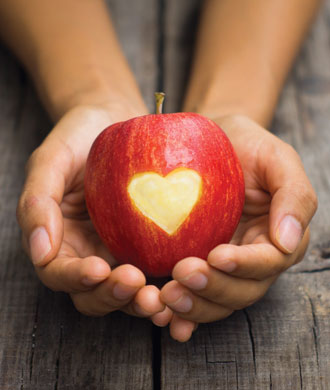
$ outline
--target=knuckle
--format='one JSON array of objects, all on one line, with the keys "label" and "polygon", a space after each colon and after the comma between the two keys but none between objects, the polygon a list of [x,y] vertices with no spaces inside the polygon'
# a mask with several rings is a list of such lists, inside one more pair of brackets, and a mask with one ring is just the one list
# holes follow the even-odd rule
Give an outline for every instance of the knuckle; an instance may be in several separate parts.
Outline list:
[{"label": "knuckle", "polygon": [[23,197],[22,195],[22,200],[20,206],[23,212],[24,211],[25,213],[29,212],[32,209],[37,205],[39,201],[38,197],[32,194],[24,193]]},{"label": "knuckle", "polygon": [[267,272],[265,276],[261,279],[261,281],[267,277],[271,277],[279,274],[285,271],[289,266],[290,265],[288,261],[287,260],[287,256],[282,255],[280,259],[277,259],[277,261],[272,261],[270,260],[267,268]]},{"label": "knuckle", "polygon": [[54,292],[59,292],[63,291],[62,289],[58,287],[54,281],[47,275],[46,268],[48,267],[42,268],[37,267],[39,266],[35,266],[35,271],[38,277],[43,284],[44,285],[49,289]]},{"label": "knuckle", "polygon": [[40,270],[35,267],[35,270],[39,278],[43,285],[53,292],[62,292],[62,289],[61,289],[54,284],[54,282],[53,282],[43,275],[40,271]]},{"label": "knuckle", "polygon": [[225,121],[224,126],[226,126],[226,120],[230,120],[229,121],[228,123],[230,127],[235,126],[233,127],[239,129],[242,128],[253,128],[255,132],[256,131],[260,131],[261,127],[255,123],[252,119],[247,116],[243,114],[239,114],[235,113],[237,114],[231,114],[225,117]]},{"label": "knuckle", "polygon": [[221,314],[219,319],[224,319],[230,316],[234,311],[234,310],[230,308],[225,308],[227,309],[223,310]]},{"label": "knuckle", "polygon": [[251,300],[245,300],[240,302],[234,302],[236,303],[232,304],[232,308],[235,310],[241,310],[248,306],[252,305],[255,302]]},{"label": "knuckle", "polygon": [[228,317],[234,312],[233,308],[226,308],[222,307],[220,312],[213,318],[212,319],[213,321],[222,320]]},{"label": "knuckle", "polygon": [[92,316],[91,312],[86,308],[82,305],[80,303],[74,302],[74,305],[77,311],[82,314],[86,316]]},{"label": "knuckle", "polygon": [[299,196],[299,200],[302,206],[306,211],[307,216],[313,216],[316,211],[318,204],[318,200],[315,192],[311,186],[312,185],[306,185],[302,184],[296,189],[300,192],[298,192]]},{"label": "knuckle", "polygon": [[314,214],[318,206],[318,199],[316,194],[313,188],[304,172],[303,164],[299,155],[292,145],[287,143],[283,142],[284,146],[284,151],[286,156],[292,156],[296,160],[297,164],[301,166],[301,171],[303,174],[301,180],[296,182],[295,185],[299,198],[302,204],[306,207]]},{"label": "knuckle", "polygon": [[252,305],[258,301],[264,296],[265,292],[265,291],[262,290],[264,289],[256,288],[245,296],[241,301],[237,302],[233,305],[234,310],[241,310]]},{"label": "knuckle", "polygon": [[104,314],[110,313],[120,309],[127,305],[127,301],[117,301],[113,296],[110,287],[102,291],[102,293],[97,295],[97,301],[99,308],[102,308],[102,312],[104,312]]},{"label": "knuckle", "polygon": [[54,169],[59,165],[68,166],[72,171],[72,166],[74,162],[74,158],[73,153],[71,148],[64,143],[59,144],[62,147],[56,146],[50,146],[45,142],[34,150],[30,156],[25,166],[25,171],[27,176],[32,170],[38,167],[46,166],[49,169]]},{"label": "knuckle", "polygon": [[290,144],[286,142],[279,138],[277,138],[278,143],[277,144],[278,147],[277,150],[280,155],[277,157],[280,157],[288,159],[288,157],[289,157],[291,161],[295,161],[298,164],[302,166],[303,165],[300,157],[298,153],[294,147]]},{"label": "knuckle", "polygon": [[292,145],[283,141],[282,140],[283,144],[284,151],[286,155],[290,155],[295,158],[301,162],[300,156],[299,155],[295,149]]},{"label": "knuckle", "polygon": [[197,313],[190,313],[187,315],[182,317],[187,319],[191,321],[195,321],[199,323],[207,323],[222,320],[228,317],[234,312],[233,308],[229,308],[221,306],[218,310],[216,310],[212,313],[204,313],[204,311],[201,311]]},{"label": "knuckle", "polygon": [[226,290],[225,286],[221,285],[220,286],[220,282],[219,284],[216,288],[216,292],[213,294],[213,298],[212,299],[216,302],[221,302],[221,301],[223,297],[225,293],[226,295]]},{"label": "knuckle", "polygon": [[214,314],[210,319],[204,320],[199,320],[200,323],[204,323],[217,321],[225,319],[231,315],[234,311],[232,308],[221,308],[221,309],[219,312]]},{"label": "knuckle", "polygon": [[276,140],[276,142],[274,142],[270,145],[269,146],[273,149],[271,150],[276,161],[286,161],[289,159],[291,163],[293,163],[302,168],[303,168],[303,165],[301,159],[299,155],[293,146],[277,137],[273,136]]},{"label": "knuckle", "polygon": [[26,190],[24,190],[21,196],[17,205],[16,212],[17,219],[20,224],[21,224],[23,218],[31,212],[39,202],[39,201],[38,197],[33,194],[30,193]]},{"label": "knuckle", "polygon": [[49,289],[54,292],[62,292],[63,290],[62,286],[58,281],[57,279],[53,277],[51,267],[48,265],[44,266],[40,266],[36,265],[38,266],[34,266],[35,271],[38,277],[43,284]]},{"label": "knuckle", "polygon": [[318,207],[318,198],[314,189],[311,189],[309,196],[309,201],[311,206],[311,210],[313,213],[313,215],[316,211]]},{"label": "knuckle", "polygon": [[71,297],[74,306],[78,312],[86,316],[93,317],[101,317],[105,315],[107,313],[103,313],[97,312],[86,307],[85,302],[84,304],[83,300],[72,298],[74,297]]},{"label": "knuckle", "polygon": [[234,122],[235,124],[239,126],[246,125],[246,122],[252,123],[252,120],[245,115],[243,114],[239,114],[235,113],[235,114],[230,115],[230,120]]},{"label": "knuckle", "polygon": [[250,299],[247,303],[247,306],[250,306],[257,302],[261,299],[263,298],[270,286],[277,278],[277,276],[273,276],[259,283],[255,286],[255,290],[252,293],[250,297]]},{"label": "knuckle", "polygon": [[236,303],[234,307],[235,310],[241,310],[254,304],[259,299],[255,298],[252,298],[252,297],[248,299],[244,299],[244,301]]}]

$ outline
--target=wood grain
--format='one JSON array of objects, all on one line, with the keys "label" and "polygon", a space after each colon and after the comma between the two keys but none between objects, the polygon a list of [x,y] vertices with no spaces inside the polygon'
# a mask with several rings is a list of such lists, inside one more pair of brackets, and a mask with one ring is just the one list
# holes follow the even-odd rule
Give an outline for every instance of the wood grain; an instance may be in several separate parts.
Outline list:
[{"label": "wood grain", "polygon": [[[327,1],[300,54],[283,91],[274,120],[272,131],[295,147],[302,159],[309,177],[319,196],[319,210],[312,223],[311,245],[304,261],[283,274],[262,300],[251,307],[236,313],[224,321],[200,326],[190,342],[182,345],[170,339],[168,332],[164,331],[162,336],[161,375],[161,388],[172,389],[298,389],[330,389],[330,298],[329,287],[330,265],[330,225],[329,221],[330,209],[329,195],[330,173],[329,147],[330,143],[330,52],[328,48],[330,11],[330,1]],[[188,19],[199,6],[199,2],[179,1],[166,1],[165,48],[165,90],[173,102],[170,106],[171,112],[180,109],[190,63],[192,46],[191,37],[197,26],[197,17],[190,30],[185,27],[191,23]]]},{"label": "wood grain", "polygon": [[329,354],[329,325],[330,297],[325,281],[325,274],[319,273],[307,278],[302,274],[296,275],[285,273],[261,301],[251,307],[236,313],[224,321],[211,324],[202,325],[187,344],[180,344],[170,339],[167,331],[163,336],[163,365],[162,386],[167,389],[261,389],[327,389],[330,383],[329,370],[330,361]]},{"label": "wood grain", "polygon": [[[329,200],[330,172],[329,150],[330,140],[330,52],[328,47],[330,24],[330,0],[327,0],[321,13],[304,46],[284,89],[271,131],[295,146],[301,156],[309,176],[318,193],[320,203],[319,210],[313,221],[311,245],[304,261],[281,276],[261,301],[223,321],[200,326],[189,343],[179,344],[171,339],[167,330],[155,330],[147,320],[138,320],[119,313],[100,319],[87,318],[77,313],[66,294],[50,292],[39,283],[27,258],[21,250],[19,231],[15,218],[15,208],[24,177],[24,165],[29,155],[52,128],[27,78],[13,57],[4,48],[0,49],[0,315],[0,390],[127,389],[236,389],[243,390],[286,389],[328,390],[330,386],[330,303],[329,285],[330,265],[330,204]],[[127,58],[136,76],[149,109],[153,112],[153,92],[161,87],[167,93],[166,112],[180,110],[190,66],[201,1],[197,0],[107,0]]]},{"label": "wood grain", "polygon": [[189,78],[190,67],[193,57],[193,49],[197,33],[199,16],[200,11],[202,4],[202,0],[182,0],[178,1],[172,0],[166,0],[164,3],[163,16],[164,20],[163,27],[163,42],[164,51],[162,59],[164,67],[162,85],[166,96],[165,106],[166,112],[174,112],[181,111],[185,88]]},{"label": "wood grain", "polygon": [[158,62],[158,48],[160,37],[159,20],[161,8],[159,1],[155,0],[129,1],[131,0],[106,0],[121,44],[127,59],[135,75],[143,96],[150,112],[154,112],[155,108],[154,97],[154,93],[158,88],[158,81],[160,76]]},{"label": "wood grain", "polygon": [[[50,292],[39,283],[27,258],[21,250],[20,236],[15,217],[15,208],[24,178],[24,165],[34,148],[38,146],[51,127],[25,75],[13,57],[5,49],[0,48],[0,204],[0,282],[0,390],[26,389],[36,390],[87,389],[151,389],[153,385],[153,362],[152,325],[146,320],[138,320],[119,313],[99,319],[88,318],[77,313],[66,294]],[[134,1],[109,1],[109,6],[128,59],[136,74],[144,94],[150,97],[150,107],[157,80],[157,57],[155,49],[158,37],[157,19],[158,15],[157,2],[152,0]]]}]

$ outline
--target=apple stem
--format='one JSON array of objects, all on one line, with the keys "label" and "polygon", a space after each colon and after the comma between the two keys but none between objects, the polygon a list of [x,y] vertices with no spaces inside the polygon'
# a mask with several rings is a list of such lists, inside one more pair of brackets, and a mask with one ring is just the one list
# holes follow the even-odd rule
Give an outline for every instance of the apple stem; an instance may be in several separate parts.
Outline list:
[{"label": "apple stem", "polygon": [[156,108],[156,114],[162,114],[164,98],[165,98],[165,93],[161,92],[155,92]]}]

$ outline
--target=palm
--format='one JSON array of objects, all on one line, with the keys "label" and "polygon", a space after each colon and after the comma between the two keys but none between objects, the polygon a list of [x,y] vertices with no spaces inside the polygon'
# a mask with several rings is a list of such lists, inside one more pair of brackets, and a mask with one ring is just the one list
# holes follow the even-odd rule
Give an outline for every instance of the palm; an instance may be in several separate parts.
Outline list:
[{"label": "palm", "polygon": [[[263,139],[258,134],[254,137],[251,136],[252,132],[243,137],[241,130],[237,138],[235,132],[236,122],[225,120],[224,126],[234,146],[236,152],[241,162],[245,179],[246,194],[244,210],[239,224],[231,243],[239,245],[270,241],[268,232],[269,220],[269,213],[271,198],[260,179],[261,174],[258,162],[258,148]],[[84,186],[83,182],[84,172],[84,168],[86,161],[86,153],[76,162],[77,172],[71,172],[66,182],[71,183],[67,189],[60,205],[63,214],[64,226],[64,232],[63,241],[58,255],[68,257],[77,257],[82,258],[90,256],[98,256],[108,261],[110,265],[114,265],[116,262],[100,239],[89,217],[86,206],[84,196]],[[221,127],[223,122],[221,119],[219,123]],[[250,122],[246,126],[251,126]]]},{"label": "palm", "polygon": [[64,196],[60,206],[63,214],[64,228],[64,232],[63,239],[59,253],[59,256],[84,258],[90,256],[98,256],[108,261],[110,265],[114,265],[114,260],[100,239],[89,217],[86,206],[84,196],[83,173],[83,168],[76,176],[76,180],[72,183],[71,187]]},{"label": "palm", "polygon": [[[109,118],[109,113],[101,109],[98,109],[94,112],[83,110],[74,110],[68,113],[58,124],[52,132],[56,139],[66,139],[65,148],[60,149],[61,156],[57,162],[59,171],[64,172],[64,178],[65,184],[64,193],[60,205],[63,218],[63,227],[64,225],[63,237],[57,257],[67,257],[84,258],[90,256],[97,256],[106,260],[110,265],[114,265],[114,260],[111,256],[99,237],[93,226],[88,214],[84,197],[84,171],[89,150],[98,133],[112,122]],[[71,134],[75,135],[71,140]]]},{"label": "palm", "polygon": [[238,245],[244,245],[253,243],[269,241],[269,213],[271,201],[271,196],[262,188],[261,188],[254,175],[255,171],[251,171],[251,162],[247,167],[244,163],[244,157],[242,160],[242,167],[245,178],[245,203],[242,216],[237,229],[231,243]]},{"label": "palm", "polygon": [[[243,245],[263,242],[270,242],[269,231],[269,214],[271,202],[271,196],[268,191],[267,186],[263,179],[263,170],[259,157],[262,146],[263,138],[259,131],[251,131],[251,122],[241,123],[228,119],[217,121],[226,131],[234,147],[242,166],[245,182],[245,203],[242,216],[237,229],[232,239],[231,243],[237,245]],[[246,133],[242,135],[242,126],[245,127]]]}]

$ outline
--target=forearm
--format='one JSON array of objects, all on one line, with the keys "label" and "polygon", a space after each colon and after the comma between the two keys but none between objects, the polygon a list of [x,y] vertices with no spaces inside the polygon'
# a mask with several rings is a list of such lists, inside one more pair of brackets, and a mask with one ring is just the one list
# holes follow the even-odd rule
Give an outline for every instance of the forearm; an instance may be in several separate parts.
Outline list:
[{"label": "forearm", "polygon": [[200,26],[193,68],[184,106],[184,111],[196,111],[211,117],[221,114],[245,114],[263,125],[269,124],[280,92],[287,74],[318,8],[320,0],[221,0],[206,0]]},{"label": "forearm", "polygon": [[85,105],[98,104],[125,111],[135,114],[144,113],[146,109],[134,79],[119,46],[105,6],[102,0],[28,0],[8,0],[0,3],[0,30],[3,40],[8,44],[25,66],[34,80],[40,96],[51,116],[56,120],[71,108],[77,105]]}]

